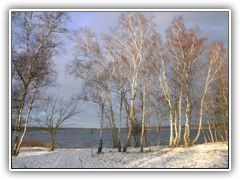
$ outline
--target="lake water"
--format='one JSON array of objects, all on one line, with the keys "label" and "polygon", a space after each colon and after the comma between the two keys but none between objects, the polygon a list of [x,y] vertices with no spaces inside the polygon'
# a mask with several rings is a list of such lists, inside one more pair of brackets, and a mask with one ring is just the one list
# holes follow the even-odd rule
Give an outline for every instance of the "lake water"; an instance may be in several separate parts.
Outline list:
[{"label": "lake water", "polygon": [[[85,148],[98,147],[99,141],[99,130],[93,130],[92,134],[90,129],[59,129],[56,136],[55,147],[58,148]],[[28,131],[26,135],[25,140],[36,140],[48,143],[50,138],[49,133],[43,130],[30,130],[32,131]],[[112,137],[111,134],[111,130],[107,129],[108,130],[104,130],[103,137],[103,148],[109,147],[113,147]],[[169,129],[162,129],[160,133],[160,135],[161,145],[168,145],[169,143]],[[155,130],[151,130],[150,137],[150,143],[152,146],[156,146],[158,142],[157,131]],[[127,133],[126,129],[124,129],[121,133],[121,142],[122,146],[124,144]],[[190,134],[190,138],[192,139],[196,136],[197,130],[193,129]],[[197,144],[204,143],[204,140],[202,136],[200,136],[198,142],[197,140]],[[133,137],[131,141],[131,146],[134,146],[134,142]],[[182,133],[185,132],[183,128]]]}]

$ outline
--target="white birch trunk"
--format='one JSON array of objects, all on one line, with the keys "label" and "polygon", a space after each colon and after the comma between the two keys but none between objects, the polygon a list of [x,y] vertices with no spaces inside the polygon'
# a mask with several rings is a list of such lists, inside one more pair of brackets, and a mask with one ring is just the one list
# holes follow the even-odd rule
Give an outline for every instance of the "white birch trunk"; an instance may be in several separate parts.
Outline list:
[{"label": "white birch trunk", "polygon": [[173,147],[174,143],[174,139],[173,128],[173,122],[172,111],[171,109],[169,114],[170,126],[170,135],[169,146],[172,147]]},{"label": "white birch trunk", "polygon": [[16,153],[18,145],[18,141],[20,128],[22,116],[24,106],[26,97],[27,95],[27,88],[25,87],[23,96],[22,97],[20,106],[18,110],[17,119],[14,131],[14,135],[13,148],[13,155],[17,155]]},{"label": "white birch trunk", "polygon": [[179,136],[178,131],[178,119],[177,110],[175,110],[174,113],[174,127],[175,137],[174,142],[174,146],[177,146],[178,144],[178,138],[179,140],[178,134]]},{"label": "white birch trunk", "polygon": [[186,105],[185,118],[186,120],[185,125],[184,140],[184,145],[185,147],[189,147],[190,145],[190,141],[189,136],[190,130],[189,123],[190,123],[189,119],[190,115],[190,111],[189,96],[189,92],[187,92],[186,99]]},{"label": "white birch trunk", "polygon": [[[150,150],[151,146],[151,136],[150,135],[151,131],[150,126],[151,126],[151,122],[149,121],[151,121],[150,112],[150,100],[149,91],[147,91],[148,99],[148,142],[149,152],[151,149]],[[146,92],[145,95],[146,97]]]},{"label": "white birch trunk", "polygon": [[146,88],[144,85],[144,90],[142,100],[142,127],[141,138],[141,142],[140,147],[141,145],[141,150],[139,151],[143,152],[143,146],[144,142],[143,144],[144,139],[145,125],[145,106],[146,92]]},{"label": "white birch trunk", "polygon": [[118,126],[119,129],[118,134],[118,152],[121,152],[121,135],[120,137],[121,133],[121,128],[122,114],[122,105],[124,96],[123,98],[123,92],[121,92],[120,108],[119,125],[118,123],[119,128]]},{"label": "white birch trunk", "polygon": [[113,146],[114,148],[118,147],[118,143],[117,140],[118,142],[116,125],[114,114],[112,102],[111,94],[108,94],[111,92],[106,92],[107,99],[110,107],[111,121],[110,125],[111,123],[112,134]]},{"label": "white birch trunk", "polygon": [[35,86],[33,90],[29,105],[29,107],[25,121],[24,126],[24,130],[19,142],[15,153],[14,155],[17,156],[19,153],[23,140],[27,131],[28,124],[30,116],[31,110],[32,110],[32,106],[34,102],[36,91],[37,87],[38,89],[39,79],[37,79],[36,82]]},{"label": "white birch trunk", "polygon": [[123,152],[126,152],[127,150],[128,145],[130,140],[131,132],[133,123],[135,119],[135,115],[134,102],[136,94],[137,75],[136,73],[138,72],[135,72],[133,78],[132,88],[131,93],[130,108],[130,114],[129,116],[130,120],[128,132],[125,142],[123,150]]},{"label": "white birch trunk", "polygon": [[182,98],[183,94],[182,89],[182,84],[181,87],[179,99],[178,114],[178,140],[177,144],[178,146],[182,143],[181,142],[182,137],[181,139],[182,134],[181,136],[182,122]]}]

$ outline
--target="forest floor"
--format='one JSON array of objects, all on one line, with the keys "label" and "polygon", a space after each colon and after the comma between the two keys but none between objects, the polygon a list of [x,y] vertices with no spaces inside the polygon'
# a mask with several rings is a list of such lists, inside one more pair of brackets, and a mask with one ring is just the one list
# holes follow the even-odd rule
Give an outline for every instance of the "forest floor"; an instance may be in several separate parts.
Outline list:
[{"label": "forest floor", "polygon": [[79,149],[57,149],[53,152],[49,152],[47,148],[41,148],[37,147],[29,148],[22,148],[18,157],[12,157],[12,169],[19,168],[225,168],[227,169],[229,165],[228,154],[228,145],[224,143],[212,143],[208,144],[195,145],[189,148],[178,147],[176,148],[170,148],[166,146],[158,147],[154,146],[149,149],[147,146],[141,154],[139,148],[127,148],[128,153],[117,152],[117,149],[109,148],[103,148],[103,153],[97,154],[97,148],[93,148],[93,155],[91,148]]}]

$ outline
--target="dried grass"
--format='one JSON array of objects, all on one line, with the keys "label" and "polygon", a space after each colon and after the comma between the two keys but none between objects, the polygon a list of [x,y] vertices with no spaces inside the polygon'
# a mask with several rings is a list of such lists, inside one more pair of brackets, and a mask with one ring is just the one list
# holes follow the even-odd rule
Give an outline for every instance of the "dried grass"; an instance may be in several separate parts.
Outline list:
[{"label": "dried grass", "polygon": [[41,147],[48,148],[51,146],[47,143],[41,142],[42,141],[32,140],[24,140],[22,143],[21,147]]}]

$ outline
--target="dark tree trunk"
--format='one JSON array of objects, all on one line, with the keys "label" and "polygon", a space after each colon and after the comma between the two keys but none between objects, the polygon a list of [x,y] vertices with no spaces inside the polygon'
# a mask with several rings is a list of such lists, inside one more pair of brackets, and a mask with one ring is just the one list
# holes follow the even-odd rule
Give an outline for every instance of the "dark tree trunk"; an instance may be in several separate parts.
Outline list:
[{"label": "dark tree trunk", "polygon": [[102,110],[101,115],[101,123],[100,121],[101,126],[100,133],[100,137],[98,151],[97,153],[101,153],[102,152],[103,142],[103,120],[104,116],[103,118],[104,114],[104,104],[102,104],[101,107],[101,112]]}]

